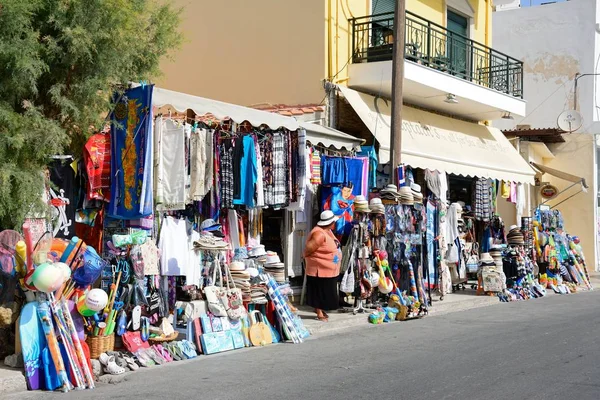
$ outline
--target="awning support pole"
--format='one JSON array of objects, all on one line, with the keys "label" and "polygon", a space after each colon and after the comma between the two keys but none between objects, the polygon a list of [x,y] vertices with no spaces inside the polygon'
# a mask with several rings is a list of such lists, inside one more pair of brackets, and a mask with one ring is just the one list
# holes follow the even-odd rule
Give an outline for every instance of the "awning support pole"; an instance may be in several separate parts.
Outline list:
[{"label": "awning support pole", "polygon": [[552,209],[553,209],[563,203],[575,196],[582,192],[583,192],[583,190],[579,190],[579,191],[572,195],[560,202],[556,204],[549,208]]}]

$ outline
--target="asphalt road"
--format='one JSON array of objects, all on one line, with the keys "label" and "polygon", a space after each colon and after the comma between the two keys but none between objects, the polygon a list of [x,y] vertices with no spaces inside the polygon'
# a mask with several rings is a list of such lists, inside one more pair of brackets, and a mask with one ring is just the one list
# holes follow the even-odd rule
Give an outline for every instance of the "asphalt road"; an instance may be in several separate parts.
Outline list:
[{"label": "asphalt road", "polygon": [[[563,296],[554,295],[541,299],[497,305],[458,313],[427,317],[421,320],[377,326],[369,326],[346,333],[313,338],[300,345],[285,344],[256,349],[247,349],[168,365],[130,374],[124,383],[99,386],[95,390],[60,394],[43,394],[44,398],[79,399],[185,399],[201,398],[215,400],[240,399],[275,399],[340,400],[373,398],[378,399],[503,399],[600,399],[600,353],[598,336],[600,331],[600,289],[594,292]],[[20,400],[41,398],[42,394],[30,392],[4,396]]]}]

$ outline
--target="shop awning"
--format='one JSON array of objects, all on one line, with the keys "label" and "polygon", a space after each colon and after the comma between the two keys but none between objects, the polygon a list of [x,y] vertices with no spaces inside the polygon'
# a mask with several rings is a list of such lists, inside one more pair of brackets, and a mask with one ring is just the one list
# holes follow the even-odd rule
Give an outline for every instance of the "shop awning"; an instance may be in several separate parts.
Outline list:
[{"label": "shop awning", "polygon": [[584,178],[551,168],[537,163],[531,162],[531,165],[536,169],[543,173],[546,173],[555,177],[574,183],[581,183],[582,187],[584,190],[589,188]]},{"label": "shop awning", "polygon": [[333,146],[337,149],[342,149],[351,150],[364,143],[364,140],[355,137],[335,129],[313,123],[305,122],[299,122],[300,127],[306,130],[307,134],[307,139],[311,144],[316,145],[320,143],[325,147],[329,147]]},{"label": "shop awning", "polygon": [[246,107],[200,97],[165,89],[155,87],[153,93],[153,106],[157,107],[170,106],[180,112],[184,112],[189,109],[194,111],[198,115],[204,115],[209,113],[220,119],[229,118],[238,124],[247,121],[255,127],[265,125],[274,130],[281,128],[285,128],[292,131],[299,129],[298,121],[294,118]]},{"label": "shop awning", "polygon": [[[458,175],[484,177],[517,182],[534,183],[535,172],[498,129],[470,122],[459,120],[410,107],[403,106],[402,144],[402,163],[418,168],[442,171]],[[344,96],[374,136],[379,144],[379,155],[380,163],[388,163],[390,154],[391,101],[372,96],[341,86],[337,86]]]}]

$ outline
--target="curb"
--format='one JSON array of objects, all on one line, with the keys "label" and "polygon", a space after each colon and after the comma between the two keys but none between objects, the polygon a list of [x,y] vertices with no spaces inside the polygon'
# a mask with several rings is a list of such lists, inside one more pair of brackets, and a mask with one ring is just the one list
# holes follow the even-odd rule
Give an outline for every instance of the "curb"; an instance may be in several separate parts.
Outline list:
[{"label": "curb", "polygon": [[0,375],[3,375],[0,378],[0,394],[6,394],[16,392],[27,391],[27,385],[24,373],[21,369],[15,369],[7,367],[2,366],[0,369]]}]

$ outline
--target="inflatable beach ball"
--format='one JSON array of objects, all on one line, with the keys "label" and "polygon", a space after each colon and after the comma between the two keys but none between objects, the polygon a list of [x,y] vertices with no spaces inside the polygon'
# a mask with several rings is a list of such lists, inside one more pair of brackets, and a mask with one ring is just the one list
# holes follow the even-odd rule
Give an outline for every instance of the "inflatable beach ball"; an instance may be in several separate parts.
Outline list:
[{"label": "inflatable beach ball", "polygon": [[31,279],[33,284],[37,290],[46,293],[54,292],[60,288],[64,281],[62,271],[53,264],[49,263],[44,263],[37,266],[34,271]]},{"label": "inflatable beach ball", "polygon": [[85,298],[85,302],[86,308],[93,311],[98,312],[105,308],[108,302],[108,296],[106,292],[101,289],[96,288],[89,291],[89,292]]}]

